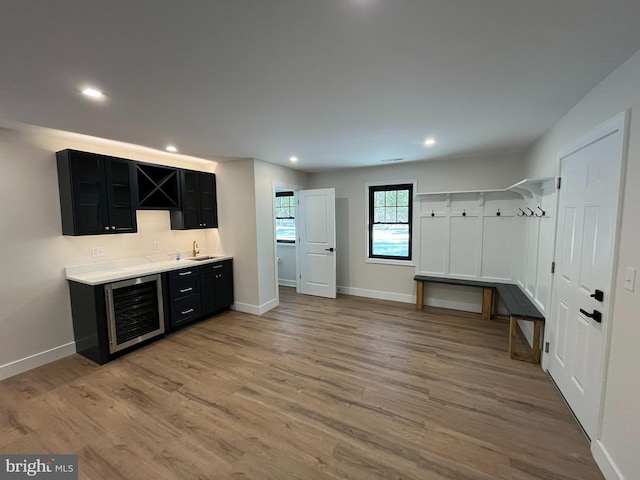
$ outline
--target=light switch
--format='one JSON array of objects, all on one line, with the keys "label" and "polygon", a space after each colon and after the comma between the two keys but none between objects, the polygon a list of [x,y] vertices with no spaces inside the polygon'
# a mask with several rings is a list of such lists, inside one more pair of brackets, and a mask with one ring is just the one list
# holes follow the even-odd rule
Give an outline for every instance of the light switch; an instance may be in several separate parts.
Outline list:
[{"label": "light switch", "polygon": [[626,267],[624,278],[624,288],[629,291],[633,292],[635,289],[635,285],[636,269],[632,267]]}]

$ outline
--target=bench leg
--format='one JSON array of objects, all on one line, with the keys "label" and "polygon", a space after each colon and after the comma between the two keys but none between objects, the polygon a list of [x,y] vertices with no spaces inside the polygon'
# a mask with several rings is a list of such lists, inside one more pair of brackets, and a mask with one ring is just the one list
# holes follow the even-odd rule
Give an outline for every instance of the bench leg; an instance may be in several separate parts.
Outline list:
[{"label": "bench leg", "polygon": [[493,288],[483,288],[482,312],[482,320],[491,320],[491,312],[493,300]]},{"label": "bench leg", "polygon": [[424,301],[424,282],[420,281],[417,281],[416,305],[417,310],[421,310],[423,309]]},{"label": "bench leg", "polygon": [[516,344],[517,324],[517,319],[511,315],[510,319],[509,342],[509,352],[511,360],[516,358],[515,346]]},{"label": "bench leg", "polygon": [[533,351],[533,357],[534,363],[540,363],[541,357],[541,350],[540,346],[541,334],[541,329],[542,323],[538,321],[534,321]]},{"label": "bench leg", "polygon": [[543,323],[539,321],[531,320],[534,324],[532,354],[530,355],[520,354],[516,352],[516,340],[518,325],[518,319],[510,315],[509,349],[510,358],[539,364],[541,359],[541,351],[540,342]]},{"label": "bench leg", "polygon": [[494,297],[493,302],[493,309],[492,314],[493,318],[497,318],[499,312],[499,308],[500,296],[496,288],[493,293]]}]

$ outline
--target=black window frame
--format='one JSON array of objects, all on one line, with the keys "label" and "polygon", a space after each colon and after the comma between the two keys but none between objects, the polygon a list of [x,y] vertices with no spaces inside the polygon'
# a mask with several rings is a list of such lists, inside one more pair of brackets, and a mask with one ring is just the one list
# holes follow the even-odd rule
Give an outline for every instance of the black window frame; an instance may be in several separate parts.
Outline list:
[{"label": "black window frame", "polygon": [[[401,184],[379,185],[370,185],[368,195],[368,252],[368,258],[373,259],[379,259],[405,261],[412,261],[413,215],[413,183],[403,183]],[[374,225],[382,225],[408,225],[409,234],[408,249],[408,256],[384,255],[373,255],[373,233]],[[408,190],[408,222],[374,222],[375,208],[375,202],[374,198],[376,192],[400,191],[401,190]]]},{"label": "black window frame", "polygon": [[[295,197],[294,192],[292,191],[286,191],[282,192],[276,192],[276,197]],[[286,243],[293,244],[297,242],[295,240],[280,239],[276,238],[276,243]],[[277,215],[277,206],[276,209],[276,213],[275,220],[282,219],[286,219],[291,220],[297,218],[294,216],[282,217]],[[294,201],[294,206],[297,214],[297,206]]]}]

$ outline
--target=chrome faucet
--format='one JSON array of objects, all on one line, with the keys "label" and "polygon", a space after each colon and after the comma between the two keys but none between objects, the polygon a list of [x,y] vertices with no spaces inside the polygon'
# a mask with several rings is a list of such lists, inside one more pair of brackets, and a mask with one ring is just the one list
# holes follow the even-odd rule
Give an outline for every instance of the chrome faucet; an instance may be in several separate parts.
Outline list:
[{"label": "chrome faucet", "polygon": [[196,257],[200,252],[198,244],[196,240],[194,240],[193,243],[193,257]]}]

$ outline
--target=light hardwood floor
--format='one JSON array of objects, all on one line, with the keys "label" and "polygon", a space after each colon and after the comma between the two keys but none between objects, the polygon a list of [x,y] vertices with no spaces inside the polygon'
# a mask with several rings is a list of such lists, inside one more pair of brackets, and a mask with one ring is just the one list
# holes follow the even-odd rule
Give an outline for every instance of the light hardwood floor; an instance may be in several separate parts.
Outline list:
[{"label": "light hardwood floor", "polygon": [[176,333],[101,367],[76,355],[0,382],[0,453],[79,453],[81,479],[344,479],[556,479],[603,479],[592,458],[588,443],[547,375],[536,365],[508,359],[508,323],[500,321],[482,322],[478,315],[428,308],[420,312],[412,305],[345,296],[330,300],[296,295],[292,289],[283,288],[280,307],[260,317],[230,311]]}]

